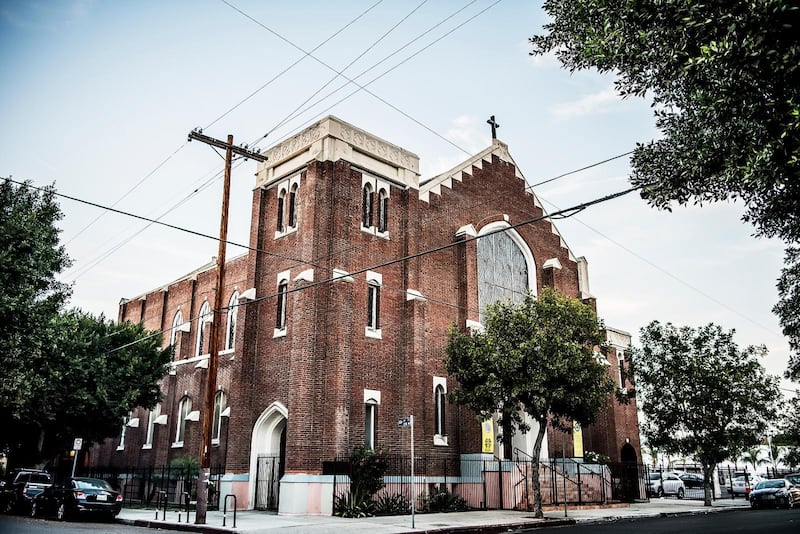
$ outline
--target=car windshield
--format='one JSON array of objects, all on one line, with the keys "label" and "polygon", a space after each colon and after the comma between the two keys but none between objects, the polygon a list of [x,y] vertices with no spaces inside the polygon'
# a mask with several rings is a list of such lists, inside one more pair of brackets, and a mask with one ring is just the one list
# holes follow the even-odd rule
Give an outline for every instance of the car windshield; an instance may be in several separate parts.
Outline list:
[{"label": "car windshield", "polygon": [[763,481],[757,484],[755,489],[779,488],[783,488],[784,484],[782,480],[769,480]]},{"label": "car windshield", "polygon": [[50,484],[52,480],[49,474],[44,473],[38,474],[40,473],[31,473],[29,481],[30,483],[45,484]]},{"label": "car windshield", "polygon": [[661,478],[660,474],[656,473],[651,473],[650,476],[650,480],[658,480]]},{"label": "car windshield", "polygon": [[75,479],[74,482],[76,488],[81,489],[90,489],[107,490],[111,490],[111,488],[105,481],[97,479]]},{"label": "car windshield", "polygon": [[785,480],[786,479],[793,484],[800,484],[800,474],[793,474],[785,476]]}]

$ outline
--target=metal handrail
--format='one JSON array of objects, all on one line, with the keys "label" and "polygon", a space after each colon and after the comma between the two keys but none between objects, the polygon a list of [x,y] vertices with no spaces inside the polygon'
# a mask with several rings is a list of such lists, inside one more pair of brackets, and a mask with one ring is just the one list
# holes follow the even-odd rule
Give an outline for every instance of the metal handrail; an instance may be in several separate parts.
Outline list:
[{"label": "metal handrail", "polygon": [[231,497],[233,498],[233,523],[232,528],[236,528],[236,513],[238,505],[237,504],[237,499],[236,495],[232,494],[226,494],[224,498],[223,511],[223,521],[222,526],[225,527],[226,525],[227,510],[227,506],[228,498]]}]

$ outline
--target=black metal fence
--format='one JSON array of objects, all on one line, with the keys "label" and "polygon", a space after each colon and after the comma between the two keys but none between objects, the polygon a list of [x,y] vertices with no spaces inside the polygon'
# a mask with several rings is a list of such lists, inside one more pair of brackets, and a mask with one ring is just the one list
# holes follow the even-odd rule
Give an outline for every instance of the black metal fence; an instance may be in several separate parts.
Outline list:
[{"label": "black metal fence", "polygon": [[[530,459],[505,460],[476,454],[475,457],[458,459],[415,458],[414,475],[412,480],[410,457],[389,456],[384,480],[385,486],[372,497],[374,501],[401,496],[409,503],[413,500],[417,510],[431,510],[431,503],[444,492],[462,499],[470,509],[532,510],[534,506],[533,475],[538,471],[542,504],[547,506],[601,504],[616,501],[632,501],[646,498],[647,469],[642,465],[620,464],[605,465],[584,463],[567,458],[537,462]],[[343,499],[349,494],[353,467],[348,458],[339,458],[333,462],[324,462],[324,474],[334,475],[334,499]]]},{"label": "black metal fence", "polygon": [[[94,467],[87,470],[80,475],[104,480],[123,494],[123,506],[138,505],[155,506],[159,499],[159,495],[166,495],[166,501],[168,505],[178,508],[186,505],[186,501],[197,501],[198,470],[193,468],[162,466],[160,467],[129,467],[125,468],[109,467]],[[208,510],[215,510],[219,508],[219,497],[216,492],[223,470],[222,466],[218,465],[211,468]]]}]

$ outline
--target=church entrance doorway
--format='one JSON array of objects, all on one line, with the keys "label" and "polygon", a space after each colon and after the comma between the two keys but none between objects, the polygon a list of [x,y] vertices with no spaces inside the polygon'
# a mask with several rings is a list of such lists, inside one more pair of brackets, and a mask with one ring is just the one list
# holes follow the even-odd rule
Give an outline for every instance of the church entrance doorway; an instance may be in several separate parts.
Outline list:
[{"label": "church entrance doorway", "polygon": [[259,510],[278,511],[280,487],[280,481],[285,471],[287,411],[281,403],[275,403],[262,413],[254,427],[252,438],[250,478],[251,482],[250,501],[250,507]]}]

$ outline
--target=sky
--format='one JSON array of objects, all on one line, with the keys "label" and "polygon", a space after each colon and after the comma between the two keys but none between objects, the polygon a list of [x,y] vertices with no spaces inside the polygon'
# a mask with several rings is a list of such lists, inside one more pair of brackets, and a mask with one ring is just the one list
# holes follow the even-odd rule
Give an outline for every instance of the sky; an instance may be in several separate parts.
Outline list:
[{"label": "sky", "polygon": [[[59,193],[211,235],[218,234],[223,161],[209,146],[185,140],[191,129],[201,126],[207,135],[266,149],[329,113],[419,155],[422,181],[448,169],[491,144],[491,132],[486,120],[493,114],[500,126],[497,132],[530,185],[621,155],[658,136],[648,99],[621,99],[613,88],[613,76],[592,71],[568,72],[551,57],[530,57],[528,40],[547,20],[539,2],[504,0],[363,0],[280,2],[241,0],[160,1],[0,0],[0,174],[41,186],[54,184]],[[783,262],[782,242],[753,237],[754,229],[741,221],[742,204],[722,203],[655,211],[634,193],[593,207],[555,224],[574,254],[588,259],[591,290],[604,323],[635,335],[652,320],[696,327],[712,322],[735,330],[739,345],[767,345],[766,369],[777,376],[785,371],[789,346],[771,309],[778,299],[775,285]],[[120,299],[138,296],[175,279],[210,261],[217,251],[216,242],[61,197],[61,237],[74,264],[61,278],[74,286],[70,306],[116,318]],[[533,188],[547,210],[552,212],[628,188],[629,158],[621,157]],[[233,170],[229,240],[247,244],[256,163],[248,160]],[[228,258],[245,251],[232,246]]]}]

